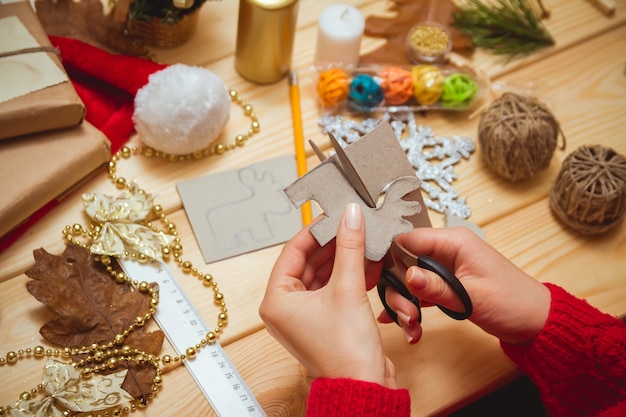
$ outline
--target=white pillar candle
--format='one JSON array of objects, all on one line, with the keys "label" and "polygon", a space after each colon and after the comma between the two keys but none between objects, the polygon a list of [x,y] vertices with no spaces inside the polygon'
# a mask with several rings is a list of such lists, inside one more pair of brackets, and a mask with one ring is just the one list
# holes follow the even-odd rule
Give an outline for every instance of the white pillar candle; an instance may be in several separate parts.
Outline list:
[{"label": "white pillar candle", "polygon": [[322,11],[318,24],[318,30],[316,50],[314,62],[317,65],[329,64],[357,65],[359,60],[360,45],[365,25],[365,21],[362,14],[353,6],[342,4],[337,4],[328,7]]}]

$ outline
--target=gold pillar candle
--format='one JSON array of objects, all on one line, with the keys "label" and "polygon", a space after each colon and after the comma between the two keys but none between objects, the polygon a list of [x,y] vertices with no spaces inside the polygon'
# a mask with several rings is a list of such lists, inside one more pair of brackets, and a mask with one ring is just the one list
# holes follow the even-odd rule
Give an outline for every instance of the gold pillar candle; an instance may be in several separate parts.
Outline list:
[{"label": "gold pillar candle", "polygon": [[240,0],[235,61],[235,67],[241,76],[253,82],[261,84],[268,84],[276,82],[285,77],[290,68],[297,18],[298,0]]}]

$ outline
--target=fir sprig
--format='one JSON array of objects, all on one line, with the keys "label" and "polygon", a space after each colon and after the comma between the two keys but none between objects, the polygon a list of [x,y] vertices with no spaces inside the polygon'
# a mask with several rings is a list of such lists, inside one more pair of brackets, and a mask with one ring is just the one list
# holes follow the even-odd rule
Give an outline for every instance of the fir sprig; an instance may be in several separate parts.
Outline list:
[{"label": "fir sprig", "polygon": [[527,0],[498,0],[485,4],[478,0],[470,0],[453,14],[454,20],[453,25],[469,37],[477,47],[487,49],[498,55],[503,55],[507,54],[513,57],[528,54],[537,50],[554,44],[553,38],[530,8]]}]

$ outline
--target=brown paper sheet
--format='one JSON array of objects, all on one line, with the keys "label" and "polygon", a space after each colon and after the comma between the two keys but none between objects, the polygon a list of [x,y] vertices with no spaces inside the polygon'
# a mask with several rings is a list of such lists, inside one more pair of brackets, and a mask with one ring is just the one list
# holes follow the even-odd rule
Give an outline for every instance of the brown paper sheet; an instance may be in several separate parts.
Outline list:
[{"label": "brown paper sheet", "polygon": [[[17,136],[76,125],[82,121],[86,109],[69,80],[68,81],[38,90],[0,103],[0,139],[12,138]],[[12,3],[0,3],[0,18],[16,16],[40,45],[51,47],[48,37],[41,25],[33,9],[27,1],[20,1]],[[47,52],[46,54],[50,57],[61,71],[65,72],[59,59],[55,53]],[[2,88],[3,78],[0,72],[0,88]]]},{"label": "brown paper sheet", "polygon": [[0,236],[4,235],[20,224],[41,207],[61,195],[95,171],[110,159],[110,145],[106,137],[97,129],[86,121],[78,126],[41,133],[0,141]]}]

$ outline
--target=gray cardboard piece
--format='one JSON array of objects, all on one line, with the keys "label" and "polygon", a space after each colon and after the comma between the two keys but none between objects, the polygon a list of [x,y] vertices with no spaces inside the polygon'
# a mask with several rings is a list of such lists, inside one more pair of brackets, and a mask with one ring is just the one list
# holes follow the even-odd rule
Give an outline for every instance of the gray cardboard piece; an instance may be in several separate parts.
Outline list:
[{"label": "gray cardboard piece", "polygon": [[184,207],[205,260],[208,263],[282,243],[290,239],[302,227],[300,211],[294,208],[283,192],[284,187],[297,178],[295,160],[292,154],[261,161],[240,169],[216,173],[177,183],[177,188],[182,200]]}]

